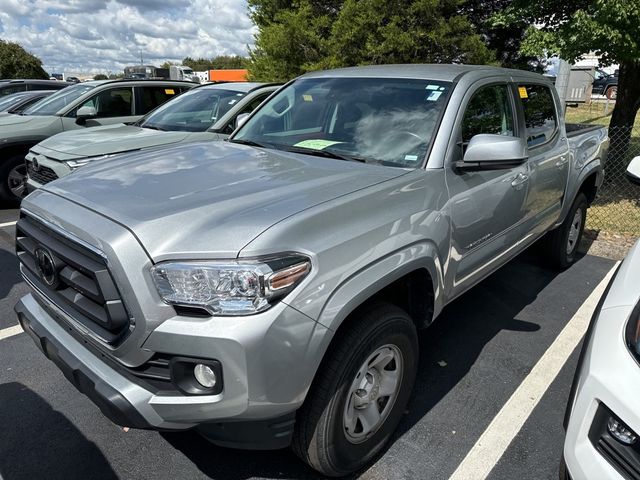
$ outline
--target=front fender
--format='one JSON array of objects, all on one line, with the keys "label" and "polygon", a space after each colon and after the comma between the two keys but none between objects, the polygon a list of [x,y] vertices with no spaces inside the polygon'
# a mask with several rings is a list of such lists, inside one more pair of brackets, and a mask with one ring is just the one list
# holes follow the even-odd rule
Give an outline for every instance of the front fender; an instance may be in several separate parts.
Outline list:
[{"label": "front fender", "polygon": [[335,332],[346,318],[359,306],[384,288],[400,278],[416,270],[426,269],[432,279],[434,300],[434,318],[440,313],[443,307],[443,282],[442,267],[435,244],[428,242],[421,242],[403,248],[380,259],[360,270],[341,283],[330,296],[320,314],[318,322]]}]

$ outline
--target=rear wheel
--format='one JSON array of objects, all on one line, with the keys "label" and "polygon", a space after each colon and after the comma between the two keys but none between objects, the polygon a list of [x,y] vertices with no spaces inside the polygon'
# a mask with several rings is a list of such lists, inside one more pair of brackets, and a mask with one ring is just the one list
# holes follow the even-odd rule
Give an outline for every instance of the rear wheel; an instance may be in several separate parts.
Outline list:
[{"label": "rear wheel", "polygon": [[356,471],[365,465],[384,447],[401,419],[415,380],[418,349],[416,329],[412,321],[404,311],[390,304],[378,303],[367,310],[336,339],[337,343],[328,352],[305,402],[299,413],[292,445],[294,452],[313,468],[328,476],[340,476]]},{"label": "rear wheel", "polygon": [[617,86],[612,86],[614,87],[609,87],[606,91],[605,96],[606,94],[607,99],[611,100],[615,100],[617,97]]},{"label": "rear wheel", "polygon": [[0,201],[7,202],[16,203],[20,201],[25,194],[26,168],[24,158],[18,155],[10,158],[0,166]]},{"label": "rear wheel", "polygon": [[583,193],[579,193],[562,225],[548,234],[548,248],[550,260],[553,265],[560,268],[566,268],[575,262],[579,245],[584,229],[586,218],[586,213],[588,206],[587,199]]}]

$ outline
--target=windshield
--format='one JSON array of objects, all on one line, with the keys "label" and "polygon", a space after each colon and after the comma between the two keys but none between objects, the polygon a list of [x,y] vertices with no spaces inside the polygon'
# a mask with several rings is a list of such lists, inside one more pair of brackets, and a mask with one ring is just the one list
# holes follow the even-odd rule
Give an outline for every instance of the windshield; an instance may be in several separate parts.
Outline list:
[{"label": "windshield", "polygon": [[231,90],[204,88],[200,88],[184,93],[175,99],[166,103],[152,112],[140,123],[141,127],[158,129],[162,130],[200,132],[205,131],[234,106],[246,94]]},{"label": "windshield", "polygon": [[373,78],[311,78],[298,80],[279,93],[267,103],[237,132],[232,141],[315,155],[377,163],[391,166],[415,168],[421,165],[426,155],[440,114],[444,107],[451,83],[417,79]]},{"label": "windshield", "polygon": [[26,96],[31,95],[27,93],[18,93],[2,97],[0,97],[0,111],[3,111],[9,108],[14,104],[22,100]]},{"label": "windshield", "polygon": [[53,115],[66,106],[70,104],[85,93],[94,88],[94,85],[78,84],[77,85],[66,87],[54,94],[39,101],[23,111],[23,115]]}]

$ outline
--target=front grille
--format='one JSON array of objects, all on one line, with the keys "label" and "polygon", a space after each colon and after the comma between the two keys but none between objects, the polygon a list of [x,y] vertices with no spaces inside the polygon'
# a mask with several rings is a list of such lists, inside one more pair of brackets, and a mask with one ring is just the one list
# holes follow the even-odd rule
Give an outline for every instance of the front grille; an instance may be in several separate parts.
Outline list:
[{"label": "front grille", "polygon": [[130,319],[115,283],[107,267],[106,261],[101,255],[55,231],[28,215],[22,214],[16,226],[16,252],[23,267],[23,275],[52,302],[66,314],[89,329],[104,342],[112,345],[121,341],[129,330],[131,325]]},{"label": "front grille", "polygon": [[37,182],[43,185],[48,183],[58,178],[57,174],[50,168],[45,166],[39,166],[36,170],[32,161],[27,160],[26,163],[28,176]]}]

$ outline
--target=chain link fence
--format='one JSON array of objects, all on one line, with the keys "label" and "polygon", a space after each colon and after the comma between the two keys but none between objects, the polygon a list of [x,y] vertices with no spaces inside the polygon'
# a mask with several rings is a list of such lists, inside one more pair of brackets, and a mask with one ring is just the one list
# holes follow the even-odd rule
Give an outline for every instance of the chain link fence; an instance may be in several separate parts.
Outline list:
[{"label": "chain link fence", "polygon": [[632,158],[640,155],[640,125],[632,128],[609,128],[610,143],[609,156],[605,168],[605,176],[603,185],[598,192],[598,196],[588,212],[587,223],[586,227],[593,230],[603,231],[609,233],[636,236],[640,236],[640,187],[629,182],[626,177],[626,169]]}]

